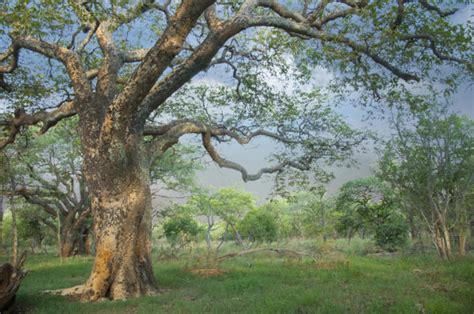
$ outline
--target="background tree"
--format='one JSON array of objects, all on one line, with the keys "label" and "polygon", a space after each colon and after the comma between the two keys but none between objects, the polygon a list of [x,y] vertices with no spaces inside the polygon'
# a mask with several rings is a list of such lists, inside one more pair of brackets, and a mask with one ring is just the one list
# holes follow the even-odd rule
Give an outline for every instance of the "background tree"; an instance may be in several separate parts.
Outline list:
[{"label": "background tree", "polygon": [[259,207],[248,212],[239,224],[238,229],[241,234],[251,242],[272,242],[277,240],[278,232],[278,226],[275,217],[274,213],[265,209],[264,207]]},{"label": "background tree", "polygon": [[469,223],[472,218],[472,207],[470,199],[474,185],[474,161],[473,157],[474,141],[474,122],[469,118],[447,113],[445,109],[438,107],[414,114],[405,115],[401,113],[393,122],[397,132],[389,142],[380,163],[380,175],[405,197],[411,207],[415,208],[429,230],[434,244],[441,258],[448,259],[451,255],[451,233],[455,232],[459,235],[458,249],[459,255],[464,255],[467,236],[469,231]]},{"label": "background tree", "polygon": [[374,237],[378,245],[387,250],[392,251],[401,246],[405,243],[408,229],[405,220],[400,211],[396,196],[390,189],[388,185],[375,177],[367,177],[349,181],[342,186],[337,196],[336,209],[343,214],[339,219],[339,230],[346,231],[349,241],[353,234],[360,230],[363,238],[369,231],[374,231]]},{"label": "background tree", "polygon": [[179,214],[175,214],[166,221],[163,225],[163,230],[167,240],[171,243],[172,249],[178,246],[181,248],[193,241],[196,241],[198,235],[200,230],[198,223],[194,220],[192,216],[188,215]]},{"label": "background tree", "polygon": [[55,238],[57,230],[52,230],[43,222],[47,219],[50,224],[56,223],[52,218],[43,211],[35,206],[30,205],[22,201],[19,206],[18,215],[18,236],[23,245],[30,248],[32,254],[36,254],[39,250],[46,252],[45,242],[50,243],[53,238]]},{"label": "background tree", "polygon": [[[334,162],[350,155],[352,146],[362,141],[360,136],[342,123],[333,124],[323,116],[313,94],[287,88],[288,94],[277,92],[269,85],[267,76],[278,74],[307,82],[315,65],[325,66],[341,74],[340,87],[353,87],[377,99],[385,97],[394,90],[407,89],[401,81],[431,85],[435,79],[451,89],[462,71],[453,71],[454,75],[427,77],[440,62],[472,70],[470,37],[463,26],[449,24],[448,18],[454,11],[421,1],[406,3],[402,1],[300,1],[288,3],[281,1],[251,0],[224,2],[208,0],[183,0],[179,2],[127,1],[100,3],[93,1],[52,1],[39,5],[24,0],[1,3],[0,36],[6,50],[0,56],[0,83],[5,96],[4,106],[12,114],[2,121],[6,135],[0,146],[11,144],[24,125],[41,124],[41,132],[45,132],[60,120],[75,115],[79,116],[79,131],[84,160],[83,170],[91,200],[96,239],[96,256],[91,275],[84,288],[75,290],[87,301],[107,297],[118,299],[155,293],[157,289],[150,258],[151,195],[148,170],[150,160],[160,156],[185,134],[199,134],[206,151],[219,166],[239,171],[245,181],[258,179],[264,174],[296,169],[304,171],[318,166],[317,161]],[[242,166],[223,158],[214,147],[214,140],[234,140],[243,144],[263,135],[284,144],[288,149],[273,156],[274,165],[250,175]],[[216,93],[226,97],[205,97],[217,110],[200,110],[203,102],[186,92],[184,85],[215,67],[228,69],[235,80],[232,93]],[[289,69],[284,60],[294,60],[296,72]],[[210,118],[202,120],[202,112]],[[135,30],[136,36],[127,36]]]},{"label": "background tree", "polygon": [[[225,233],[230,230],[233,237],[238,244],[242,245],[242,239],[239,231],[237,227],[239,223],[246,213],[255,208],[255,202],[253,194],[233,188],[222,188],[211,194],[203,192],[193,195],[186,204],[195,215],[205,216],[207,223],[206,241],[209,249],[211,249],[211,234],[216,224],[216,219],[220,220],[225,226]],[[227,234],[223,234],[223,239],[227,239]]]},{"label": "background tree", "polygon": [[[54,232],[58,232],[59,252],[60,257],[67,257],[77,254],[84,254],[86,250],[86,244],[91,226],[89,220],[91,208],[82,170],[82,157],[75,127],[76,123],[72,121],[64,121],[45,136],[34,138],[30,134],[8,148],[8,154],[13,168],[8,177],[17,183],[13,190],[8,192],[21,197],[27,202],[34,205],[48,215],[50,219],[41,219],[41,223],[47,226]],[[41,215],[35,215],[38,219],[44,217]]]}]

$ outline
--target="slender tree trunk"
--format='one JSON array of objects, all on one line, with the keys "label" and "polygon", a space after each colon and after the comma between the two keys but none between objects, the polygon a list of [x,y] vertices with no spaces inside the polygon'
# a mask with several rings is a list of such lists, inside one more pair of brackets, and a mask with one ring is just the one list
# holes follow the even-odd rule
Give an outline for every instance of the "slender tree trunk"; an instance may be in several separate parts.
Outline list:
[{"label": "slender tree trunk", "polygon": [[451,245],[451,241],[449,232],[446,226],[443,223],[442,228],[442,237],[446,250],[446,254],[448,259],[450,259],[452,254]]},{"label": "slender tree trunk", "polygon": [[17,265],[18,255],[18,238],[17,221],[16,210],[13,197],[10,197],[10,208],[12,216],[12,247],[11,264],[13,265]]},{"label": "slender tree trunk", "polygon": [[209,216],[207,216],[208,228],[207,226],[206,241],[207,245],[208,253],[211,252],[212,248],[211,235],[212,228],[214,224],[214,219]]},{"label": "slender tree trunk", "polygon": [[115,146],[104,151],[102,148],[86,151],[84,171],[87,179],[94,221],[95,249],[95,257],[92,272],[82,291],[82,299],[87,300],[97,300],[102,298],[123,299],[155,294],[157,285],[153,274],[151,258],[151,229],[152,225],[150,184],[148,164],[144,159],[144,153],[139,141],[135,139],[130,139],[126,144]]},{"label": "slender tree trunk", "polygon": [[465,256],[466,252],[465,250],[466,246],[468,230],[466,229],[462,229],[459,233],[458,247],[457,250],[458,256]]},{"label": "slender tree trunk", "polygon": [[3,230],[3,219],[4,215],[3,206],[3,195],[0,195],[0,254],[3,254],[4,252],[4,247]]},{"label": "slender tree trunk", "polygon": [[90,255],[92,252],[92,236],[93,236],[90,232],[89,228],[88,228],[84,238],[84,254],[86,255]]},{"label": "slender tree trunk", "polygon": [[325,218],[325,209],[323,204],[321,201],[321,223],[323,238],[323,240],[324,244],[327,240],[327,237],[325,227],[326,223]]},{"label": "slender tree trunk", "polygon": [[451,258],[451,244],[450,240],[449,233],[445,225],[438,221],[439,222],[436,222],[432,236],[433,237],[433,241],[437,250],[438,254],[442,259],[446,260]]}]

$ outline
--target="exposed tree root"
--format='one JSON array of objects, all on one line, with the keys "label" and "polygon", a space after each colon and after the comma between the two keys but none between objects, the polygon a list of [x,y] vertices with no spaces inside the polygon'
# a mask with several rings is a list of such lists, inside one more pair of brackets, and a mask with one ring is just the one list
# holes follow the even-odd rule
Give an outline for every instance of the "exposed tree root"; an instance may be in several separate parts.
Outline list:
[{"label": "exposed tree root", "polygon": [[[86,297],[86,288],[84,284],[78,285],[73,287],[55,290],[46,290],[42,292],[45,294],[67,297],[80,300],[85,302],[94,301],[99,301],[97,302],[106,301],[110,301],[111,299],[104,297],[97,299],[92,300]],[[154,296],[158,295],[163,292],[166,292],[166,290],[156,289],[151,289],[142,295],[145,296]],[[119,300],[119,298],[116,299]]]},{"label": "exposed tree root", "polygon": [[85,285],[79,285],[73,287],[55,290],[45,290],[43,293],[51,295],[60,296],[62,296],[74,298],[81,298],[82,295],[84,290]]},{"label": "exposed tree root", "polygon": [[280,255],[286,255],[292,257],[308,257],[312,259],[314,261],[316,261],[316,258],[312,255],[308,253],[304,252],[300,252],[288,249],[268,248],[260,248],[258,249],[253,249],[237,252],[227,254],[222,256],[217,259],[217,262],[221,262],[227,259],[240,256],[256,253],[266,251],[275,252]]}]

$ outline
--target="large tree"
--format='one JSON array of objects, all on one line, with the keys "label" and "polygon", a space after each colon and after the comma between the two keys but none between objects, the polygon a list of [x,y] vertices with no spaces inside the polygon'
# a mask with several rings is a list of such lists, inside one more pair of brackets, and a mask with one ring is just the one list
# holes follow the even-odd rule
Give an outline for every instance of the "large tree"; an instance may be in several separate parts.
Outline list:
[{"label": "large tree", "polygon": [[[449,24],[449,17],[455,12],[450,8],[438,7],[427,1],[310,1],[241,0],[233,1],[193,0],[171,1],[51,1],[10,1],[1,3],[0,24],[1,43],[5,50],[0,56],[0,84],[5,92],[1,105],[14,114],[1,121],[7,133],[0,146],[13,142],[24,125],[41,124],[41,132],[45,132],[60,120],[75,115],[79,116],[79,130],[84,160],[83,169],[90,196],[97,242],[95,262],[87,283],[77,291],[87,301],[105,297],[119,299],[155,293],[157,285],[152,270],[150,251],[151,198],[148,166],[152,156],[157,158],[186,134],[199,134],[206,151],[219,166],[240,171],[244,181],[259,179],[263,174],[281,172],[289,169],[310,170],[320,160],[335,161],[349,154],[353,145],[362,139],[342,123],[332,123],[312,92],[299,93],[301,88],[290,88],[290,78],[309,81],[312,68],[318,65],[330,68],[342,78],[340,85],[370,91],[369,95],[381,98],[394,88],[407,87],[400,81],[428,83],[433,67],[441,61],[473,70],[466,60],[470,57],[470,38],[463,26]],[[258,137],[268,137],[289,147],[273,157],[275,164],[252,175],[241,165],[223,158],[215,148],[215,141],[235,140],[243,145]],[[196,85],[206,74],[222,82],[222,87],[203,97]],[[268,77],[278,74],[286,83],[287,94],[274,89]],[[230,70],[235,85],[211,71],[213,67]],[[195,77],[194,85],[186,86]],[[455,82],[449,77],[443,82]]]}]

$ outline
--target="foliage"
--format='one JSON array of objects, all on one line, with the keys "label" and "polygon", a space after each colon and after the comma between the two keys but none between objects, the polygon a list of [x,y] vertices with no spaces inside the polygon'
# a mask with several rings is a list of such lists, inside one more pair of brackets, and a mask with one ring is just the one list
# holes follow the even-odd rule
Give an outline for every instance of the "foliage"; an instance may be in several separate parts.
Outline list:
[{"label": "foliage", "polygon": [[164,233],[168,241],[174,246],[183,246],[193,241],[195,241],[200,231],[198,223],[190,216],[176,216],[169,219],[164,223],[163,227]]},{"label": "foliage", "polygon": [[[399,112],[394,122],[394,126],[397,132],[387,144],[379,164],[380,169],[379,176],[390,183],[391,187],[399,192],[409,206],[414,209],[432,235],[435,243],[440,234],[446,235],[444,241],[450,241],[447,234],[453,230],[461,234],[465,234],[472,219],[472,204],[470,200],[474,186],[474,121],[466,117],[448,113],[446,109],[435,104],[430,110],[414,113]],[[449,246],[445,248],[438,245],[441,257],[450,258]]]},{"label": "foliage", "polygon": [[278,226],[275,217],[273,213],[267,210],[260,208],[258,208],[247,213],[238,226],[238,229],[241,233],[243,237],[245,237],[252,242],[272,242],[277,239],[278,231]]},{"label": "foliage", "polygon": [[159,158],[152,160],[150,170],[152,183],[163,185],[163,188],[174,191],[182,191],[193,190],[196,186],[195,179],[197,171],[202,169],[197,149],[195,146],[184,144],[179,144],[168,150]]},{"label": "foliage", "polygon": [[402,217],[393,217],[386,221],[382,224],[375,225],[375,233],[374,237],[376,244],[385,250],[391,252],[395,251],[400,248],[404,247],[407,243],[408,225]]},{"label": "foliage", "polygon": [[49,235],[51,235],[51,231],[45,225],[41,223],[40,215],[42,219],[48,219],[48,217],[45,217],[40,209],[36,208],[33,206],[25,206],[18,210],[18,219],[17,223],[19,239],[25,242],[27,241],[31,241],[40,246],[45,238]]},{"label": "foliage", "polygon": [[386,250],[392,251],[401,246],[406,242],[408,228],[404,219],[400,212],[400,206],[397,197],[391,189],[386,184],[375,177],[368,177],[349,181],[342,186],[338,195],[336,203],[337,209],[341,214],[336,228],[341,232],[346,232],[349,238],[356,232],[361,230],[365,233],[373,230],[376,243]]}]

